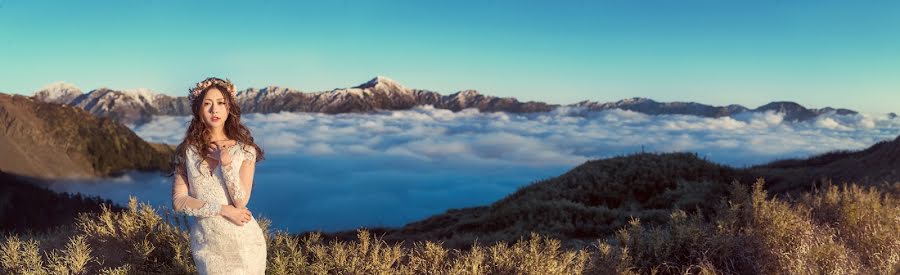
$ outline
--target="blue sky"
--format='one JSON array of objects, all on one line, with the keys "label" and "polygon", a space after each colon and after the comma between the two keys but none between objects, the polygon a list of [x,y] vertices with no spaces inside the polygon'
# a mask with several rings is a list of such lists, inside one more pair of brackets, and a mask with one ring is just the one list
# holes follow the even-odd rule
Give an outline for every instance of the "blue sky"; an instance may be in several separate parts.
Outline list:
[{"label": "blue sky", "polygon": [[486,94],[557,103],[572,103],[582,100],[609,101],[637,95],[664,101],[696,101],[711,104],[737,103],[753,107],[775,100],[793,100],[811,107],[836,106],[871,112],[898,112],[900,104],[900,2],[890,1],[577,1],[84,1],[0,0],[0,91],[28,94],[54,81],[66,81],[87,90],[105,86],[116,89],[145,88],[181,96],[189,86],[207,76],[229,77],[240,88],[279,85],[311,92],[356,85],[376,75],[386,75],[409,87],[428,89],[446,94],[465,89],[476,89]]}]

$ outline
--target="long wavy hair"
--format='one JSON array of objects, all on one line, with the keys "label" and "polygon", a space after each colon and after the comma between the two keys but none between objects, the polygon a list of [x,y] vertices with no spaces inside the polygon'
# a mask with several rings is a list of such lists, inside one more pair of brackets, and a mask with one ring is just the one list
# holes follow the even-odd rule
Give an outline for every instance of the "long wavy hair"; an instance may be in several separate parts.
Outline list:
[{"label": "long wavy hair", "polygon": [[[189,89],[193,96],[188,97],[193,116],[185,135],[184,140],[176,147],[174,156],[171,162],[172,170],[172,175],[177,174],[185,175],[186,156],[188,148],[193,148],[202,154],[203,151],[210,142],[211,134],[211,129],[202,121],[202,101],[208,91],[214,88],[222,92],[228,109],[228,115],[224,125],[224,131],[227,137],[237,141],[245,145],[241,149],[248,153],[248,147],[256,151],[256,162],[261,162],[264,158],[264,152],[255,142],[250,130],[240,121],[241,115],[241,110],[234,97],[234,85],[228,80],[224,80],[214,77],[210,77],[205,80],[200,82],[193,88]],[[210,82],[214,83],[210,85],[199,85],[202,83],[208,83]]]}]

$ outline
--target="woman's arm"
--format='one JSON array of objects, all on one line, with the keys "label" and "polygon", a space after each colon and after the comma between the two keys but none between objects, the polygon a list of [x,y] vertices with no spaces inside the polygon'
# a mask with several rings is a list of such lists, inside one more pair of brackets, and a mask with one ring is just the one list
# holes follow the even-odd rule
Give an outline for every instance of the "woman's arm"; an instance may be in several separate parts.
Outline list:
[{"label": "woman's arm", "polygon": [[[244,151],[244,158],[238,170],[234,168],[232,164],[233,162],[222,165],[223,176],[230,196],[231,196],[234,208],[246,208],[251,192],[253,183],[253,179],[255,171],[255,163],[256,159],[255,148],[248,146],[247,151]],[[241,148],[243,151],[245,148]]]},{"label": "woman's arm", "polygon": [[173,182],[172,195],[173,209],[177,212],[183,213],[190,216],[205,217],[211,217],[220,215],[222,206],[217,204],[209,203],[203,200],[197,199],[188,194],[188,188],[184,173],[185,171],[183,166],[176,168],[175,178]]}]

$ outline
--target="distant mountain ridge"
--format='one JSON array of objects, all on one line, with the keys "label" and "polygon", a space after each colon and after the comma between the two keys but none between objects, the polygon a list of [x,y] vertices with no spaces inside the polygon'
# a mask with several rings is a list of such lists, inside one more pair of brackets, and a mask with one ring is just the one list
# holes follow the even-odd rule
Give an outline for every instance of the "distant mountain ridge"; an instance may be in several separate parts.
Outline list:
[{"label": "distant mountain ridge", "polygon": [[[408,88],[387,77],[379,76],[353,87],[310,93],[283,87],[271,86],[241,90],[237,94],[237,99],[244,113],[311,112],[332,114],[373,112],[381,110],[404,110],[424,105],[431,105],[436,108],[457,111],[469,108],[475,108],[483,112],[500,112],[519,113],[548,112],[560,107],[578,107],[593,111],[620,109],[652,115],[680,114],[716,118],[736,115],[741,113],[774,111],[784,113],[786,121],[807,121],[824,114],[850,115],[857,114],[854,110],[827,107],[819,109],[810,109],[793,102],[774,102],[752,109],[739,105],[714,106],[693,102],[659,102],[646,98],[631,98],[613,102],[583,101],[566,105],[551,104],[532,101],[522,102],[514,97],[497,97],[482,94],[475,90],[465,90],[447,95],[428,90]],[[144,89],[122,91],[105,88],[94,89],[87,93],[72,85],[64,83],[54,83],[36,92],[33,98],[43,101],[80,107],[97,116],[112,118],[123,123],[140,124],[147,122],[155,115],[190,116],[190,106],[185,96],[174,97]]]}]

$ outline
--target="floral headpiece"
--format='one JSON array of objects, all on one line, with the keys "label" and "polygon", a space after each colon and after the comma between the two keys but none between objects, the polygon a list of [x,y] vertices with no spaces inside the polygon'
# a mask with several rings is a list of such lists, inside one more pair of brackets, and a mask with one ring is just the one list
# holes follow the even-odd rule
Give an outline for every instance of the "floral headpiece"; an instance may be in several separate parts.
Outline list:
[{"label": "floral headpiece", "polygon": [[210,87],[215,86],[223,87],[228,91],[221,91],[226,92],[231,95],[233,99],[236,95],[236,90],[234,84],[228,79],[222,79],[214,77],[210,77],[197,83],[194,88],[190,88],[188,98],[189,102],[193,103],[195,98],[197,98],[202,92]]}]

